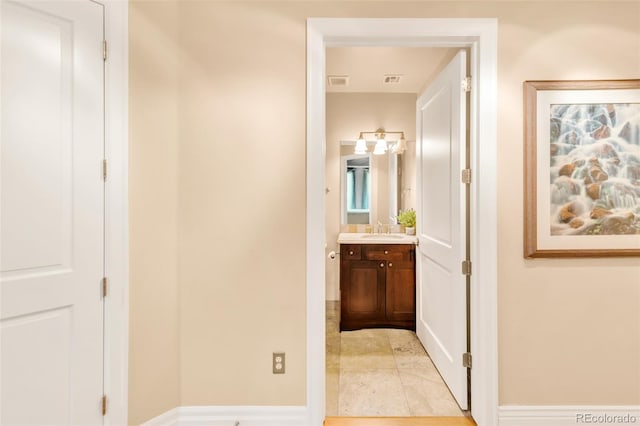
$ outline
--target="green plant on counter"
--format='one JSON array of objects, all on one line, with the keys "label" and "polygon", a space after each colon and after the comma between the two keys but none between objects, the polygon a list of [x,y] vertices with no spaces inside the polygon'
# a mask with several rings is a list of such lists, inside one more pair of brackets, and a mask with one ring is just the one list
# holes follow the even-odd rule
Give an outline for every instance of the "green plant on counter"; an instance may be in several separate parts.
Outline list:
[{"label": "green plant on counter", "polygon": [[404,211],[400,211],[398,216],[398,220],[400,224],[406,227],[412,228],[415,227],[416,223],[416,213],[414,209],[409,209]]}]

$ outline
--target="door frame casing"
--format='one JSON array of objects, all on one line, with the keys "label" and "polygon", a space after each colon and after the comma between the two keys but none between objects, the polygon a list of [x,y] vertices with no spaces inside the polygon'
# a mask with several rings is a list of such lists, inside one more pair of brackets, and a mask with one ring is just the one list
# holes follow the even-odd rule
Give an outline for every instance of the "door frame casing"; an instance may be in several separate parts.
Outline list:
[{"label": "door frame casing", "polygon": [[107,399],[107,412],[104,418],[104,426],[128,424],[128,369],[129,267],[128,198],[128,0],[91,0],[104,6],[104,29],[108,47],[104,78],[105,102],[104,108],[105,118],[105,157],[108,162],[108,174],[105,187],[105,269],[108,280],[108,295],[105,300],[104,355],[104,388]]},{"label": "door frame casing", "polygon": [[426,18],[308,18],[307,23],[307,89],[306,226],[307,358],[307,407],[311,425],[322,425],[325,413],[325,222],[325,59],[327,47],[352,46],[457,47],[470,49],[470,68],[473,79],[470,106],[470,165],[473,175],[470,191],[470,258],[474,266],[471,288],[471,343],[473,362],[471,391],[473,396],[472,415],[479,426],[496,425],[498,406],[497,332],[497,77],[497,19]]}]

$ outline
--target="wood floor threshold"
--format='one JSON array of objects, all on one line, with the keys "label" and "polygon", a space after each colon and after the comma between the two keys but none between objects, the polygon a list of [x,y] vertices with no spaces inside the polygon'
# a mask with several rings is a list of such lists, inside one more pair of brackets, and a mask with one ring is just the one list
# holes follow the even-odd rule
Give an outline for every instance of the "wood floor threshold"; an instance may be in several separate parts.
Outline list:
[{"label": "wood floor threshold", "polygon": [[472,418],[456,416],[458,417],[327,417],[324,422],[324,426],[477,426]]}]

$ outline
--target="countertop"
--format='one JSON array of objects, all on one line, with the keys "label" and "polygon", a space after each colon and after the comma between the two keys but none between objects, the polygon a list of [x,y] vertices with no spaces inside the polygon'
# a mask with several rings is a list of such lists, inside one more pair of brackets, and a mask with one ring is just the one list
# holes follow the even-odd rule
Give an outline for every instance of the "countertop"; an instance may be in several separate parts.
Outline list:
[{"label": "countertop", "polygon": [[388,234],[384,233],[380,234],[376,233],[371,234],[369,233],[340,233],[337,242],[340,244],[417,244],[417,237],[414,235],[407,235],[403,233],[392,233]]}]

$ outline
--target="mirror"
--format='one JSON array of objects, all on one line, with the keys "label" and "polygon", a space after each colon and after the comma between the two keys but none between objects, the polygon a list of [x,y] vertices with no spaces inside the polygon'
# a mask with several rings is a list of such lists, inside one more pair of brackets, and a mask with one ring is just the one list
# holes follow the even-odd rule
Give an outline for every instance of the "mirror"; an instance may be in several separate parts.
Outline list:
[{"label": "mirror", "polygon": [[372,188],[371,169],[371,154],[358,155],[353,154],[341,156],[341,170],[342,224],[366,224],[371,223]]},{"label": "mirror", "polygon": [[383,155],[372,155],[371,152],[361,155],[353,154],[355,143],[350,141],[342,141],[341,149],[341,224],[376,224],[378,221],[385,224],[396,224],[395,218],[400,208],[400,199],[399,192],[401,168],[400,155],[388,152]]}]

